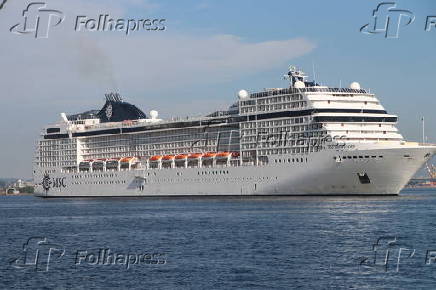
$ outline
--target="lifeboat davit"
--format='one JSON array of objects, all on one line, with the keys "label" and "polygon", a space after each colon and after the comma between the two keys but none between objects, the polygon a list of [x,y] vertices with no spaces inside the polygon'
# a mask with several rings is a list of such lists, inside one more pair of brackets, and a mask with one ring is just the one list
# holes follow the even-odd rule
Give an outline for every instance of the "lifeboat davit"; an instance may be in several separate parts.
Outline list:
[{"label": "lifeboat davit", "polygon": [[171,161],[175,159],[175,156],[173,155],[166,155],[162,157],[162,160],[165,161]]},{"label": "lifeboat davit", "polygon": [[153,161],[158,161],[162,159],[162,156],[160,155],[156,155],[149,158],[151,159],[148,160]]},{"label": "lifeboat davit", "polygon": [[203,154],[201,153],[191,153],[193,154],[189,154],[188,157],[190,159],[197,159],[203,156]]},{"label": "lifeboat davit", "polygon": [[227,158],[231,156],[231,153],[229,152],[220,152],[216,154],[216,157],[219,158]]},{"label": "lifeboat davit", "polygon": [[209,152],[207,153],[206,153],[202,156],[205,158],[213,158],[218,154],[214,152]]},{"label": "lifeboat davit", "polygon": [[178,155],[177,156],[176,154],[175,159],[180,160],[186,159],[188,156],[187,154],[180,154]]}]

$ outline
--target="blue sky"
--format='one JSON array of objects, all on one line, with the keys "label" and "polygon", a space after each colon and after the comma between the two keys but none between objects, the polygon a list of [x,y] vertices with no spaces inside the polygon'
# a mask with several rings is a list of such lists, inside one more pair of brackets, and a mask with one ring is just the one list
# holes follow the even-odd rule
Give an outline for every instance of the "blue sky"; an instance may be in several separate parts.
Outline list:
[{"label": "blue sky", "polygon": [[[436,28],[428,32],[424,31],[426,16],[436,15],[436,1],[395,1],[398,9],[412,10],[416,18],[412,24],[401,27],[399,39],[386,39],[381,34],[369,35],[360,33],[359,28],[370,21],[372,12],[381,1],[221,1],[142,1],[138,0],[112,1],[95,0],[63,1],[46,1],[49,8],[60,10],[65,14],[65,22],[52,29],[48,39],[38,39],[9,33],[9,27],[21,21],[21,13],[29,1],[9,1],[0,12],[0,85],[3,89],[1,94],[0,125],[2,136],[0,155],[0,177],[30,177],[34,143],[42,127],[58,120],[60,112],[73,113],[103,106],[103,93],[115,88],[129,100],[147,111],[157,109],[162,117],[202,114],[235,102],[237,90],[244,89],[254,91],[269,87],[284,87],[288,84],[280,78],[290,64],[295,64],[311,75],[314,64],[318,81],[329,86],[347,85],[354,80],[378,95],[388,112],[398,114],[400,118],[399,127],[406,139],[421,140],[420,118],[425,115],[428,141],[436,143],[436,103],[434,90],[436,61]],[[71,29],[76,15],[96,16],[101,13],[128,18],[166,18],[167,30],[153,34],[146,32],[136,32],[128,36],[115,32],[75,32]]]}]

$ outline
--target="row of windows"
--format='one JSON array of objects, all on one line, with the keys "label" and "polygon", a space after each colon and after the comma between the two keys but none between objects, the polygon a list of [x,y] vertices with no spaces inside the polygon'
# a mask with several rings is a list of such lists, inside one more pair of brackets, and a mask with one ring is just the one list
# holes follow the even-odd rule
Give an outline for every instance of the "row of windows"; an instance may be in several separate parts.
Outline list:
[{"label": "row of windows", "polygon": [[104,174],[91,174],[77,175],[73,175],[72,178],[74,179],[91,178],[111,178],[119,176],[116,174],[110,173],[106,173]]},{"label": "row of windows", "polygon": [[36,165],[37,165],[41,167],[55,167],[68,166],[72,166],[76,164],[76,162],[75,161],[63,162],[52,162],[44,161],[38,162],[37,160]]},{"label": "row of windows", "polygon": [[[361,155],[359,156],[345,156],[339,157],[343,160],[350,160],[355,159],[353,160],[360,159],[371,159],[369,158],[374,159],[378,158],[380,159],[384,157],[381,155],[378,156],[374,155],[370,155],[372,156],[367,155],[363,156]],[[334,157],[335,160],[337,160],[337,157]]]},{"label": "row of windows", "polygon": [[269,128],[249,129],[244,129],[242,132],[242,136],[253,135],[253,136],[261,134],[283,133],[286,132],[304,132],[310,130],[308,125],[295,125],[297,126],[277,127]]},{"label": "row of windows", "polygon": [[68,156],[37,156],[36,158],[42,162],[47,162],[64,161],[72,161],[76,160],[76,155],[70,155]]},{"label": "row of windows", "polygon": [[[48,143],[47,141],[41,141],[39,147],[42,150],[72,150],[77,148],[76,144],[72,144],[60,145]],[[55,140],[53,140],[48,141],[51,142]],[[70,140],[69,138],[68,140]]]},{"label": "row of windows", "polygon": [[235,136],[230,139],[219,136],[213,137],[205,136],[203,135],[201,138],[183,142],[170,142],[161,144],[143,145],[122,146],[110,147],[111,146],[103,147],[98,147],[91,149],[83,149],[81,150],[83,154],[102,153],[121,153],[131,151],[157,150],[160,149],[181,149],[192,148],[193,146],[197,147],[210,146],[215,146],[219,143],[220,144],[224,144],[239,145],[239,133],[238,136]]},{"label": "row of windows", "polygon": [[[310,139],[290,140],[286,139],[268,139],[270,140],[254,141],[254,148],[262,149],[263,148],[276,148],[280,147],[291,148],[298,148],[310,146],[321,146],[322,142],[322,140]],[[252,148],[253,143],[247,143],[242,145],[244,149],[248,148]]]},{"label": "row of windows", "polygon": [[309,152],[317,152],[321,150],[323,148],[320,146],[314,146],[312,147],[304,147],[298,148],[300,147],[294,148],[282,148],[268,149],[264,149],[258,150],[258,154],[262,156],[267,156],[277,154],[305,154]]},{"label": "row of windows", "polygon": [[[183,128],[179,129],[169,130],[162,132],[155,132],[139,133],[131,135],[104,136],[90,137],[82,140],[83,145],[86,147],[104,147],[113,145],[114,146],[127,146],[143,144],[150,144],[167,142],[171,142],[175,140],[189,140],[201,138],[204,138],[204,128]],[[229,134],[230,130],[234,132],[235,128],[230,128],[208,127],[208,134],[211,136],[215,136],[219,133],[224,136],[225,133]]]},{"label": "row of windows", "polygon": [[77,155],[76,154],[77,151],[73,150],[57,151],[40,150],[39,156],[64,156],[66,155],[71,156]]},{"label": "row of windows", "polygon": [[227,170],[220,170],[218,171],[204,171],[198,172],[198,175],[212,175],[225,174],[229,174],[229,171]]},{"label": "row of windows", "polygon": [[295,108],[303,108],[307,106],[307,102],[306,101],[302,101],[300,102],[296,102],[280,104],[270,105],[258,105],[257,107],[257,111],[263,112],[268,111],[281,110]]},{"label": "row of windows", "polygon": [[215,145],[201,146],[198,143],[194,146],[185,147],[176,149],[169,149],[151,150],[137,151],[135,150],[123,152],[103,153],[90,153],[82,154],[85,159],[113,158],[118,158],[121,156],[148,156],[173,154],[174,155],[179,154],[183,154],[187,152],[198,151],[208,152],[229,151],[235,152],[239,151],[239,144],[230,144],[220,143],[219,146]]},{"label": "row of windows", "polygon": [[263,105],[247,107],[242,107],[241,106],[240,111],[242,114],[250,112],[264,112],[271,111],[284,110],[294,108],[303,108],[307,106],[307,102],[306,101],[302,101],[300,102],[295,102],[283,104],[267,105]]},{"label": "row of windows", "polygon": [[208,183],[213,182],[226,182],[230,181],[235,182],[241,182],[246,181],[255,182],[253,181],[260,182],[265,181],[276,180],[279,178],[277,177],[262,176],[256,177],[250,176],[252,177],[232,177],[210,178],[190,178],[182,179],[160,178],[154,179],[149,183],[169,183],[190,182],[204,182]]},{"label": "row of windows", "polygon": [[[280,126],[284,125],[299,124],[307,123],[310,121],[310,117],[297,117],[291,118],[289,117],[284,119],[276,120],[260,121],[256,122],[256,121],[241,123],[240,127],[243,129],[257,128],[264,127]],[[320,123],[316,124],[311,124],[317,126],[315,127],[323,126],[321,125],[323,124]]]},{"label": "row of windows", "polygon": [[41,146],[45,146],[60,145],[68,145],[72,143],[74,143],[76,142],[70,139],[58,139],[56,140],[41,140],[40,143]]},{"label": "row of windows", "polygon": [[303,163],[303,162],[307,163],[308,162],[308,158],[306,156],[305,158],[301,157],[299,158],[294,158],[274,159],[274,162],[277,163]]},{"label": "row of windows", "polygon": [[295,101],[299,100],[303,100],[304,96],[300,94],[297,94],[293,95],[288,95],[273,97],[261,99],[258,99],[257,102],[259,104],[267,104],[284,102]]},{"label": "row of windows", "polygon": [[98,185],[109,184],[126,184],[126,180],[112,180],[108,181],[86,181],[82,182],[76,181],[78,182],[72,182],[72,184],[79,185],[90,185],[95,184],[93,185],[100,184]]},{"label": "row of windows", "polygon": [[[272,97],[261,99],[257,99],[257,104],[261,105],[272,104],[287,102],[294,101],[302,100],[304,99],[303,95],[299,94],[294,94],[296,95],[286,95],[282,96]],[[255,101],[254,99],[250,99],[250,100],[241,101],[240,104],[241,108],[243,106],[250,106],[255,105]]]}]

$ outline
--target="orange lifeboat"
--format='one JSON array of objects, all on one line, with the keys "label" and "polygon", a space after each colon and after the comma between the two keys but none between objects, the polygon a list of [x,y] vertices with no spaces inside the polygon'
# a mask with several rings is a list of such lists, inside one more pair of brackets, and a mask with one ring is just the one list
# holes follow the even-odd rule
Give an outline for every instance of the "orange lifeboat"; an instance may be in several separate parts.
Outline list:
[{"label": "orange lifeboat", "polygon": [[136,157],[125,157],[121,159],[120,162],[126,163],[131,161]]},{"label": "orange lifeboat", "polygon": [[231,154],[230,152],[229,152],[220,152],[216,154],[216,157],[219,158],[227,158],[232,155]]},{"label": "orange lifeboat", "polygon": [[173,155],[166,155],[162,157],[162,160],[167,161],[171,161],[175,159],[175,156]]},{"label": "orange lifeboat", "polygon": [[162,156],[160,155],[156,155],[149,158],[151,159],[148,160],[153,161],[158,161],[162,159]]},{"label": "orange lifeboat", "polygon": [[205,158],[212,158],[216,156],[218,154],[214,152],[209,152],[207,153],[206,153],[202,156]]},{"label": "orange lifeboat", "polygon": [[178,154],[180,155],[176,155],[175,158],[175,159],[180,160],[185,159],[189,156],[186,154]]},{"label": "orange lifeboat", "polygon": [[201,153],[191,153],[193,154],[189,154],[188,157],[190,159],[197,159],[203,156],[203,154]]}]

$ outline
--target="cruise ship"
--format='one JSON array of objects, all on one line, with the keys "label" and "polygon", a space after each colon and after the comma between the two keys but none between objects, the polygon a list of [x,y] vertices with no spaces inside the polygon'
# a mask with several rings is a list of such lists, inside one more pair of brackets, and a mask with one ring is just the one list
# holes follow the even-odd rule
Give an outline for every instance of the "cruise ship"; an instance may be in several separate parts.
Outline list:
[{"label": "cruise ship", "polygon": [[308,80],[304,72],[291,66],[285,77],[289,82],[288,87],[265,89],[259,92],[239,91],[235,102],[226,109],[199,117],[160,119],[157,111],[151,110],[147,116],[142,110],[122,99],[118,93],[107,93],[103,108],[73,115],[61,114],[58,122],[44,128],[37,143],[33,171],[36,195],[43,197],[174,196],[224,196],[285,195],[397,195],[419,168],[436,153],[436,145],[405,141],[396,127],[398,116],[387,112],[376,96],[353,82],[346,88],[327,87]]}]

